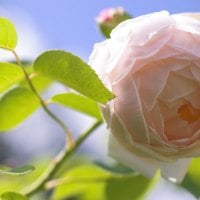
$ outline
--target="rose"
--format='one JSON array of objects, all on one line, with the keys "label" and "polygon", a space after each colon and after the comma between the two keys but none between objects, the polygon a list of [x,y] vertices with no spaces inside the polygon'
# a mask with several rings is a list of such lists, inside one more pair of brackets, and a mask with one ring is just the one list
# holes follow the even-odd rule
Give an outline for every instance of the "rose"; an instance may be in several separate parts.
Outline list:
[{"label": "rose", "polygon": [[158,168],[160,168],[162,176],[176,182],[181,182],[187,170],[190,158],[200,156],[200,45],[200,21],[195,17],[199,14],[179,14],[169,15],[167,11],[162,11],[128,20],[117,26],[111,33],[111,38],[101,43],[96,44],[89,60],[89,64],[95,69],[97,73],[103,81],[115,94],[117,97],[102,108],[103,114],[111,133],[109,140],[109,154],[113,157],[130,167],[149,177],[153,176]]},{"label": "rose", "polygon": [[126,13],[122,7],[118,7],[114,8],[109,8],[102,10],[96,18],[96,21],[99,27],[101,32],[108,38],[110,37],[110,34],[113,28],[114,28],[121,22],[131,18],[131,17],[127,12]]}]

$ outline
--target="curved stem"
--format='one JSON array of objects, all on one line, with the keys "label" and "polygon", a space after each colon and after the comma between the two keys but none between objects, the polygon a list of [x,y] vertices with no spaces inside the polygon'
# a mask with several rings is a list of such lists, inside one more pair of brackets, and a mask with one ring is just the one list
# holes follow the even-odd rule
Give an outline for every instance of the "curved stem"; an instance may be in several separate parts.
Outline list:
[{"label": "curved stem", "polygon": [[73,146],[73,141],[72,134],[68,127],[53,113],[49,110],[44,101],[40,96],[32,82],[28,74],[24,68],[20,60],[18,55],[17,54],[13,49],[12,52],[14,55],[17,63],[21,68],[24,74],[26,80],[29,85],[30,88],[37,97],[40,102],[41,105],[45,112],[57,123],[58,123],[65,132],[67,134],[67,138],[69,146]]},{"label": "curved stem", "polygon": [[102,176],[86,177],[69,177],[54,179],[49,181],[45,184],[45,188],[46,190],[50,190],[55,188],[59,186],[64,184],[77,183],[86,183],[99,182],[103,182],[109,179],[110,180],[122,180],[123,178],[125,179],[128,177],[124,175],[112,174],[111,176],[111,174],[108,176]]},{"label": "curved stem", "polygon": [[65,146],[63,149],[57,156],[49,166],[42,176],[34,183],[23,191],[21,192],[24,194],[28,196],[29,197],[42,190],[46,188],[45,187],[46,182],[53,178],[62,165],[62,164],[66,162],[66,161],[76,150],[85,140],[93,131],[99,127],[102,123],[101,121],[97,121],[84,133],[77,139],[73,146],[71,146],[68,150]]}]

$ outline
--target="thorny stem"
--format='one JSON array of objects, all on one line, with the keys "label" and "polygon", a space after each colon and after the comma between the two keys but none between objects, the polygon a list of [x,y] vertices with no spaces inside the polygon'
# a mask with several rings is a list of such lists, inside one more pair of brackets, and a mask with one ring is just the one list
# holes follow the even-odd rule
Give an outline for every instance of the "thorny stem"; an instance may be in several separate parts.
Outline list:
[{"label": "thorny stem", "polygon": [[40,102],[41,105],[44,110],[55,122],[59,124],[66,134],[67,136],[68,145],[69,147],[73,146],[73,141],[72,134],[68,127],[53,113],[49,110],[45,102],[40,96],[36,89],[31,80],[31,78],[26,71],[23,66],[20,60],[18,55],[17,54],[13,49],[12,52],[15,57],[17,63],[21,68],[24,74],[26,80],[29,85],[30,88],[37,97]]},{"label": "thorny stem", "polygon": [[54,162],[51,162],[49,166],[42,176],[34,183],[23,191],[21,192],[25,195],[29,197],[42,190],[43,190],[47,189],[45,187],[46,183],[52,179],[56,174],[62,165],[62,164],[66,162],[69,158],[87,138],[91,133],[99,127],[102,123],[101,121],[97,121],[84,133],[77,139],[73,146],[71,146],[68,150],[65,146],[63,149],[53,161]]}]

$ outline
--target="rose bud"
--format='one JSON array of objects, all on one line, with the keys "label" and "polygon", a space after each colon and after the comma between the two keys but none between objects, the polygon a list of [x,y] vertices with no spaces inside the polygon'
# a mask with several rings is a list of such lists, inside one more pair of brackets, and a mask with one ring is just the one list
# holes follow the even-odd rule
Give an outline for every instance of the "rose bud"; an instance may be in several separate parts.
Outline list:
[{"label": "rose bud", "polygon": [[121,22],[131,18],[131,17],[127,12],[126,13],[122,7],[118,7],[116,8],[111,8],[105,9],[100,12],[99,16],[97,16],[96,21],[100,29],[100,30],[105,37],[109,38],[112,30],[114,28]]},{"label": "rose bud", "polygon": [[171,15],[166,11],[150,14],[125,21],[118,25],[111,33],[111,38],[106,40],[102,43],[96,44],[89,60],[89,64],[95,69],[97,73],[110,90],[116,95],[116,98],[102,108],[103,114],[110,132],[109,145],[109,154],[126,165],[140,172],[147,177],[152,177],[159,168],[162,176],[167,179],[177,182],[181,182],[186,172],[191,158],[200,156],[200,22],[198,19],[199,14],[177,14]]}]

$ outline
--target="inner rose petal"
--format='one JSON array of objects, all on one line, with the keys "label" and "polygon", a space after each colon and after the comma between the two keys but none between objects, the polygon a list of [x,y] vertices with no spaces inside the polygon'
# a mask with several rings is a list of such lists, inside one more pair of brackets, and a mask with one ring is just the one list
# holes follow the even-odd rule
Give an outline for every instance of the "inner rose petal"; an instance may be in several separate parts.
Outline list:
[{"label": "inner rose petal", "polygon": [[168,79],[166,84],[161,94],[160,93],[159,99],[160,99],[165,102],[171,102],[175,100],[176,99],[186,96],[190,94],[196,90],[198,89],[198,85],[195,81],[188,79],[176,74],[176,73],[171,72]]},{"label": "inner rose petal", "polygon": [[192,72],[191,71],[190,66],[186,66],[188,67],[185,67],[179,70],[176,70],[175,73],[185,78],[192,79],[190,80],[195,80],[195,78]]},{"label": "inner rose petal", "polygon": [[[163,102],[159,101],[159,105],[164,121],[164,132],[167,137],[170,141],[175,140],[186,139],[193,136],[199,129],[200,127],[200,109],[193,107],[191,103],[185,100],[183,99],[185,98],[180,98],[175,101],[176,103],[173,102],[173,106],[170,107]],[[188,141],[182,140],[184,141],[184,143]]]},{"label": "inner rose petal", "polygon": [[177,117],[172,119],[171,119],[167,121],[166,120],[164,124],[165,128],[165,135],[167,136],[168,140],[175,140],[184,138],[188,138],[192,136],[193,134],[189,126],[188,127],[188,123],[180,118],[181,117]]},{"label": "inner rose petal", "polygon": [[152,123],[153,121],[155,131],[159,134],[161,138],[164,138],[164,123],[163,116],[162,116],[158,102],[157,102],[153,108],[150,112],[151,117],[152,119]]},{"label": "inner rose petal", "polygon": [[188,124],[194,123],[195,122],[200,119],[200,109],[198,109],[194,107],[188,102],[189,103],[187,103],[183,105],[178,108],[178,113],[182,119],[188,122]]},{"label": "inner rose petal", "polygon": [[166,84],[169,74],[172,71],[180,69],[189,64],[189,61],[187,61],[180,59],[171,58],[167,58],[167,59],[160,60],[158,61],[152,62],[146,65],[141,69],[137,72],[135,76],[139,79],[137,87],[139,89],[140,97],[141,95],[143,101],[146,105],[149,111],[152,110],[158,97],[161,93]]},{"label": "inner rose petal", "polygon": [[193,75],[199,83],[200,81],[200,63],[198,62],[196,62],[194,63],[199,65],[195,66],[197,65],[193,65],[189,68],[191,68],[191,71]]},{"label": "inner rose petal", "polygon": [[197,90],[190,94],[184,97],[185,100],[191,103],[191,105],[195,108],[199,109],[200,107],[200,89]]}]

